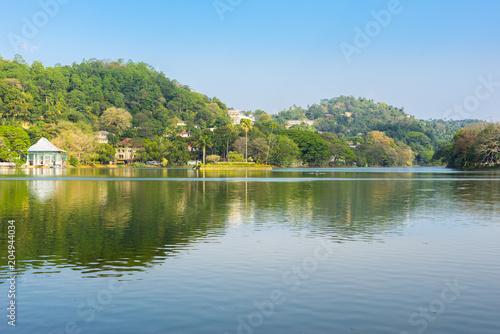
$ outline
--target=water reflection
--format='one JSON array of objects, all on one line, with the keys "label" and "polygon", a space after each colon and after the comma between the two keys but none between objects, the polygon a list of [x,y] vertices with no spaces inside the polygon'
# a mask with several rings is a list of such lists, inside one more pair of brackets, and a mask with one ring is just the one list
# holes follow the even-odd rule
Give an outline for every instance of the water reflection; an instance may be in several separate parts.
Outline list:
[{"label": "water reflection", "polygon": [[[50,268],[71,267],[89,277],[117,275],[144,270],[171,257],[194,244],[211,241],[226,234],[228,230],[248,225],[260,229],[279,227],[315,236],[327,236],[338,242],[349,240],[383,241],[385,233],[399,233],[412,216],[428,210],[435,210],[452,205],[462,205],[474,212],[480,205],[482,211],[489,209],[494,218],[498,213],[496,204],[500,198],[499,183],[462,180],[455,174],[437,173],[381,172],[376,175],[348,170],[322,171],[324,180],[307,179],[309,171],[298,170],[269,172],[207,171],[196,172],[189,169],[34,169],[9,172],[0,182],[0,215],[17,221],[17,237],[16,244],[21,270]],[[169,178],[169,182],[145,182],[138,180],[131,181],[125,178]],[[44,180],[44,177],[62,177],[78,177],[74,180]],[[0,247],[6,247],[7,239],[1,238]],[[1,230],[6,230],[6,221],[1,221]],[[10,179],[14,175],[28,178]],[[264,182],[278,178],[281,182]],[[474,177],[486,177],[482,173]],[[186,179],[197,180],[189,183]]]}]

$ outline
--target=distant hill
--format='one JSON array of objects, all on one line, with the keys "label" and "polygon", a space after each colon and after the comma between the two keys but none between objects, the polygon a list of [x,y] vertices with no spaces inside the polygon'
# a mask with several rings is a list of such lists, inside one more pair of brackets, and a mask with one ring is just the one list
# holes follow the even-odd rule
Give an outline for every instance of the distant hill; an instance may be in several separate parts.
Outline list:
[{"label": "distant hill", "polygon": [[330,99],[324,99],[318,104],[314,104],[305,108],[294,106],[282,111],[273,117],[276,122],[283,124],[290,120],[315,120],[314,128],[322,132],[330,132],[346,138],[355,137],[359,134],[364,135],[371,131],[383,131],[390,137],[398,140],[405,141],[406,134],[410,132],[419,132],[424,134],[431,140],[431,144],[435,150],[452,139],[454,134],[459,130],[472,123],[481,122],[477,120],[419,120],[405,112],[403,108],[394,107],[383,102],[376,103],[372,100],[364,98],[355,98],[351,96],[341,96]]}]

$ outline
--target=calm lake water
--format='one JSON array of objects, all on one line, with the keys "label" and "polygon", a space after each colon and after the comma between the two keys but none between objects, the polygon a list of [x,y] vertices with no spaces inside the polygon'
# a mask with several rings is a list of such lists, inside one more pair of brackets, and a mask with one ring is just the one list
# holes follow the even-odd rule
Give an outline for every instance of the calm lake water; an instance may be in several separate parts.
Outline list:
[{"label": "calm lake water", "polygon": [[[411,168],[397,169],[359,168],[350,169],[278,169],[271,171],[217,171],[195,172],[189,169],[76,169],[0,170],[0,286],[0,333],[397,333],[500,333],[500,172],[461,172],[440,168]],[[8,220],[16,220],[16,328],[8,325]]]}]

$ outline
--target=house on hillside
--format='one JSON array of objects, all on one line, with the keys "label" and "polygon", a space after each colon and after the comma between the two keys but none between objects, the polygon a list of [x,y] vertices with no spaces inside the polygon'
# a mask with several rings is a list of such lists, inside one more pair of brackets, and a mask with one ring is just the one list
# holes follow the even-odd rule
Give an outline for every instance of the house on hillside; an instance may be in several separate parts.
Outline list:
[{"label": "house on hillside", "polygon": [[253,125],[255,122],[255,118],[252,116],[245,116],[242,111],[241,111],[234,109],[233,110],[229,110],[228,113],[233,125],[236,125],[241,123],[241,120],[245,119],[249,119],[252,123]]},{"label": "house on hillside", "polygon": [[304,123],[305,124],[312,126],[314,125],[314,121],[312,120],[291,120],[287,121],[285,126],[287,129],[295,125],[302,124]]},{"label": "house on hillside", "polygon": [[28,148],[27,162],[26,165],[36,167],[42,166],[49,167],[66,167],[67,152],[63,150],[58,148],[54,145],[48,140],[46,138],[42,137],[37,143]]},{"label": "house on hillside", "polygon": [[176,134],[176,136],[181,136],[179,137],[187,138],[191,136],[188,132],[184,130],[185,131],[183,131],[180,133]]},{"label": "house on hillside", "polygon": [[115,156],[115,160],[117,164],[129,164],[133,162],[137,159],[137,153],[143,150],[143,146],[135,144],[132,138],[126,138],[121,142],[119,147],[116,149]]},{"label": "house on hillside", "polygon": [[176,123],[176,126],[179,127],[187,126],[187,125],[184,121],[180,121]]},{"label": "house on hillside", "polygon": [[102,144],[108,144],[108,137],[107,137],[110,132],[106,131],[99,131],[98,134],[98,142]]}]

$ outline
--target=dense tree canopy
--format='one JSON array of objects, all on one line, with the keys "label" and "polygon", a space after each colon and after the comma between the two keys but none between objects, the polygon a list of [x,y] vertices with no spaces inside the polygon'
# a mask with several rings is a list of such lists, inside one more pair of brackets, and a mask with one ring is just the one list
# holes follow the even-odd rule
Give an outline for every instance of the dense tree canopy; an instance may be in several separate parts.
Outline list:
[{"label": "dense tree canopy", "polygon": [[296,143],[299,148],[301,152],[301,160],[305,163],[313,165],[321,165],[328,161],[330,154],[329,148],[327,143],[317,134],[312,132],[299,130],[286,130],[281,133],[292,139]]},{"label": "dense tree canopy", "polygon": [[[19,55],[13,61],[0,58],[0,120],[3,130],[0,134],[0,160],[21,162],[27,148],[43,135],[67,151],[72,161],[79,163],[107,162],[112,158],[114,150],[124,138],[140,139],[143,150],[138,156],[142,161],[151,160],[173,164],[183,164],[192,159],[202,159],[208,154],[226,161],[231,149],[257,161],[280,165],[329,165],[390,166],[427,165],[444,163],[461,168],[495,164],[497,160],[496,128],[477,127],[463,128],[477,121],[416,120],[401,108],[368,99],[343,96],[323,100],[306,108],[295,105],[272,116],[263,110],[243,111],[243,115],[255,117],[255,124],[246,119],[240,124],[232,124],[226,104],[217,98],[195,92],[189,87],[167,77],[146,63],[120,60],[114,61],[92,59],[66,66],[47,67],[36,61],[29,65]],[[99,144],[96,139],[98,130],[109,130],[108,145]],[[307,121],[312,124],[286,124],[292,120]],[[179,136],[185,130],[187,135]]]},{"label": "dense tree canopy", "polygon": [[27,150],[30,145],[30,139],[27,133],[23,129],[11,126],[0,126],[0,161],[13,161],[11,162],[21,163],[22,159],[22,156],[27,154]]},{"label": "dense tree canopy", "polygon": [[[92,59],[66,66],[45,67],[40,63],[35,61],[31,66],[17,58],[13,61],[0,59],[0,117],[34,123],[41,119],[51,123],[59,120],[82,121],[100,127],[96,122],[102,118],[104,112],[110,108],[121,112],[125,111],[131,115],[130,121],[147,135],[154,137],[154,133],[162,132],[169,125],[168,120],[176,117],[191,124],[199,122],[201,126],[209,126],[228,109],[218,98],[211,98],[195,92],[173,80],[168,79],[165,75],[144,63],[124,62],[123,60],[111,61]],[[105,126],[109,125],[106,113],[102,121]],[[130,117],[128,115],[124,123],[128,123]]]},{"label": "dense tree canopy", "polygon": [[500,166],[500,124],[492,124],[478,123],[469,126],[457,132],[453,140],[450,144],[444,146],[436,152],[435,158],[440,158],[447,162],[449,167],[463,169],[469,169],[487,167],[496,167]]}]

